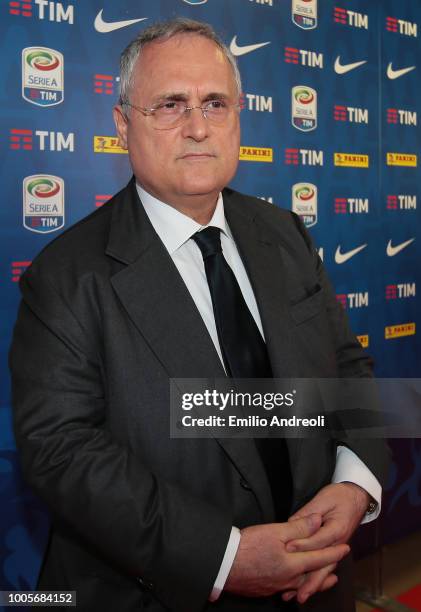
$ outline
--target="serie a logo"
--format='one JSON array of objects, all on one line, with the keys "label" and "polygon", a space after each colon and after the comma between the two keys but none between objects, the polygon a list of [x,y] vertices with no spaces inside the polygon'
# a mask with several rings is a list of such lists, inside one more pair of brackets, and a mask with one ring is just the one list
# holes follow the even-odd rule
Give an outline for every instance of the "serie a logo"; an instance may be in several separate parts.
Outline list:
[{"label": "serie a logo", "polygon": [[38,233],[50,233],[61,229],[64,225],[65,218],[64,213],[64,181],[59,177],[51,175],[33,175],[26,177],[23,181],[23,224],[26,229]]},{"label": "serie a logo", "polygon": [[292,211],[299,215],[307,228],[314,226],[317,222],[318,217],[317,212],[318,208],[317,203],[317,186],[310,183],[297,183],[292,186]]},{"label": "serie a logo", "polygon": [[299,27],[306,30],[316,28],[318,21],[317,0],[292,0],[291,14],[293,23]]},{"label": "serie a logo", "polygon": [[43,107],[53,106],[62,103],[64,99],[64,59],[61,53],[53,49],[42,47],[29,47],[22,50],[22,95],[25,100],[33,104]]},{"label": "serie a logo", "polygon": [[307,132],[316,129],[317,125],[317,92],[313,88],[303,85],[299,85],[292,88],[291,95],[291,122],[294,127],[302,131]]}]

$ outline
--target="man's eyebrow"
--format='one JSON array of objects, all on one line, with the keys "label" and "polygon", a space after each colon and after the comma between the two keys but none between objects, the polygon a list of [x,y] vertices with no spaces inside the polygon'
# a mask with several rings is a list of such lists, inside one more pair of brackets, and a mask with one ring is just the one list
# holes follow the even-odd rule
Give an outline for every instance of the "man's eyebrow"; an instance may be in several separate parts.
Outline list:
[{"label": "man's eyebrow", "polygon": [[[170,100],[177,101],[187,102],[190,96],[185,92],[181,92],[173,91],[171,92],[167,92],[160,94],[153,99],[150,106],[155,106],[162,103]],[[229,98],[228,93],[218,92],[210,92],[203,97],[202,102],[219,99],[225,100]]]}]

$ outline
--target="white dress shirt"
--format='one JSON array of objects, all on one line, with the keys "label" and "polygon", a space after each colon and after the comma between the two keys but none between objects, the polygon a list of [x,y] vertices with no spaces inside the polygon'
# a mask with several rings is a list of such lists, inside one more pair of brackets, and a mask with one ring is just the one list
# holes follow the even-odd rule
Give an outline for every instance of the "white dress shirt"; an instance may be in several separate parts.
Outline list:
[{"label": "white dress shirt", "polygon": [[[137,191],[149,219],[176,266],[205,324],[222,364],[223,360],[218,338],[210,293],[201,252],[195,241],[190,238],[205,227],[173,207],[153,197],[137,184]],[[208,225],[221,229],[221,244],[223,253],[237,280],[246,303],[264,339],[264,335],[257,303],[248,276],[229,227],[225,218],[222,194],[220,193],[214,213]],[[338,446],[334,473],[331,483],[352,482],[365,489],[378,504],[376,511],[364,517],[363,522],[369,522],[377,517],[381,508],[381,486],[376,478],[355,453],[343,446]],[[215,601],[223,590],[240,542],[240,530],[233,525],[224,557],[210,597],[210,601]]]}]

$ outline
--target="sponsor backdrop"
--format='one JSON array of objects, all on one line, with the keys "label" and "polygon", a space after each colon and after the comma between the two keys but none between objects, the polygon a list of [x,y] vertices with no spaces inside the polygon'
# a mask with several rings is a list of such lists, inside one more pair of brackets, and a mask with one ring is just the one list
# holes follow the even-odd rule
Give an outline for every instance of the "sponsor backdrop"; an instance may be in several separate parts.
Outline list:
[{"label": "sponsor backdrop", "polygon": [[[292,0],[127,0],[117,3],[110,0],[94,0],[88,3],[50,0],[3,0],[0,7],[0,60],[3,74],[1,128],[3,204],[1,208],[1,280],[3,291],[1,306],[0,487],[0,589],[18,589],[33,586],[48,525],[47,512],[21,482],[11,427],[7,353],[19,298],[17,281],[36,253],[66,228],[105,203],[131,177],[127,156],[116,140],[111,112],[118,93],[118,54],[137,32],[157,19],[180,15],[211,21],[238,58],[243,78],[241,162],[233,187],[296,211],[304,220],[327,267],[341,304],[348,311],[355,331],[376,360],[379,377],[418,377],[421,350],[416,332],[421,308],[417,290],[420,279],[421,238],[418,234],[420,170],[417,162],[421,139],[418,118],[421,108],[416,89],[421,62],[419,39],[421,3],[410,0]],[[398,444],[383,522],[394,536],[414,528],[421,501],[419,494],[421,447],[416,440]]]}]

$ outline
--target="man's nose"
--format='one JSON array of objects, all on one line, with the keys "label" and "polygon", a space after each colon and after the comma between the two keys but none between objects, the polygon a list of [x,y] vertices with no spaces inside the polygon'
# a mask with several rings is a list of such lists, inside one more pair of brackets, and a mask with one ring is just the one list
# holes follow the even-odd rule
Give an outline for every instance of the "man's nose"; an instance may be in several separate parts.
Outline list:
[{"label": "man's nose", "polygon": [[195,107],[190,110],[186,111],[186,116],[184,120],[183,131],[183,136],[192,138],[195,140],[200,141],[204,139],[208,136],[209,130],[209,121],[204,117],[204,113],[200,107]]}]

